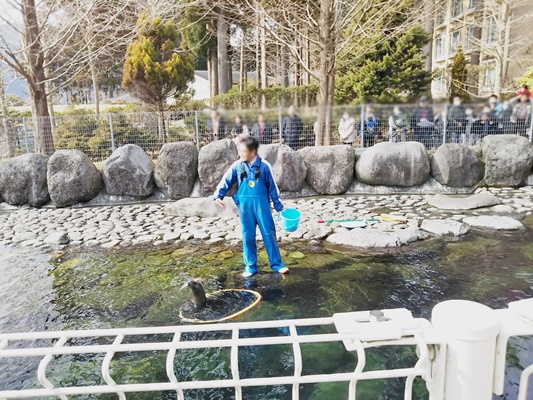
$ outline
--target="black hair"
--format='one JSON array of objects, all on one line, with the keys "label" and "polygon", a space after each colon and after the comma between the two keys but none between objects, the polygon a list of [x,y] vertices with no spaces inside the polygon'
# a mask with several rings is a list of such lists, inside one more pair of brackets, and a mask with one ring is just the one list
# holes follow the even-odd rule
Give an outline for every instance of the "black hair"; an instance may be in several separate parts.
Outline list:
[{"label": "black hair", "polygon": [[248,137],[244,137],[240,142],[240,144],[244,144],[250,151],[257,151],[259,147],[259,143],[258,139],[252,136],[246,136]]},{"label": "black hair", "polygon": [[498,96],[496,94],[492,94],[490,97],[490,98],[494,98],[498,99]]},{"label": "black hair", "polygon": [[529,88],[528,84],[523,84],[522,87],[524,89],[529,89]]}]

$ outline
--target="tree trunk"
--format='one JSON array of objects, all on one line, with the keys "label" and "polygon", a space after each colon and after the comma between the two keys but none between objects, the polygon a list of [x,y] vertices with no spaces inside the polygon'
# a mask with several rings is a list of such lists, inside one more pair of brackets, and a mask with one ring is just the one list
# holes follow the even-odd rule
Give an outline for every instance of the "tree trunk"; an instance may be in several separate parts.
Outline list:
[{"label": "tree trunk", "polygon": [[210,88],[210,97],[215,96],[219,94],[218,89],[219,84],[218,81],[218,65],[217,48],[211,48],[208,52],[208,72]]},{"label": "tree trunk", "polygon": [[[427,45],[425,46],[424,51],[426,58],[426,71],[432,71],[432,60],[433,44],[434,22],[435,15],[434,12],[427,12],[425,16],[425,29],[427,33],[431,35]],[[435,6],[435,0],[425,0],[425,9],[429,11],[433,11]]]},{"label": "tree trunk", "polygon": [[37,151],[46,155],[51,155],[54,151],[54,146],[47,95],[45,86],[46,76],[44,66],[44,55],[41,46],[41,36],[35,4],[35,0],[23,0],[22,4],[24,21],[24,40],[26,48],[27,61],[30,79],[28,83],[35,112],[34,119],[35,117],[36,137],[35,139]]},{"label": "tree trunk", "polygon": [[244,47],[244,32],[243,30],[240,46],[240,76],[239,89],[242,93],[245,87],[246,75],[245,77]]},{"label": "tree trunk", "polygon": [[[261,87],[264,89],[268,87],[267,65],[267,61],[266,59],[267,55],[266,50],[266,31],[265,26],[266,22],[264,13],[261,13],[260,18],[260,39],[261,61]],[[261,100],[261,107],[263,110],[266,109],[266,98],[263,93]]]},{"label": "tree trunk", "polygon": [[161,146],[166,143],[166,131],[165,118],[164,111],[162,111],[162,105],[158,114],[158,132],[159,142]]},{"label": "tree trunk", "polygon": [[3,126],[7,146],[8,154],[8,158],[11,158],[15,156],[15,148],[14,139],[12,133],[11,125],[9,120],[9,116],[7,106],[5,94],[4,81],[4,77],[0,75],[0,110],[2,114]]},{"label": "tree trunk", "polygon": [[91,75],[91,78],[93,86],[93,91],[95,110],[96,117],[99,118],[100,114],[100,94],[98,76],[96,69],[95,63],[92,56],[92,45],[88,46],[89,59],[89,63]]},{"label": "tree trunk", "polygon": [[334,0],[321,0],[320,23],[320,45],[319,84],[318,105],[319,103],[318,127],[315,140],[316,145],[330,144],[332,115],[332,108],[334,96],[334,89],[335,85],[334,76],[330,76],[335,72],[335,45],[333,36],[334,10]]},{"label": "tree trunk", "polygon": [[[225,16],[223,10],[224,6],[223,4],[219,11],[217,23],[217,37],[218,41],[217,45],[218,57],[218,70],[219,90],[219,94],[223,94],[228,92],[230,88],[230,84],[229,75],[231,71],[230,64],[228,58],[228,46],[229,42],[228,33],[228,25],[225,19]],[[224,0],[220,1],[224,4]]]}]

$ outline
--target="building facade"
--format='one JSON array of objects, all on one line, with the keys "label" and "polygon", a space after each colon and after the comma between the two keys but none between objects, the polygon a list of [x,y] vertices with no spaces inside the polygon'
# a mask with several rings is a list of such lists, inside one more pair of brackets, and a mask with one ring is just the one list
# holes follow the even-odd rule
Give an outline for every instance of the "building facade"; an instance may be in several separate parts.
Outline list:
[{"label": "building facade", "polygon": [[431,52],[431,66],[435,76],[431,87],[433,98],[440,99],[448,97],[451,83],[450,69],[457,51],[462,48],[469,65],[469,75],[468,90],[474,98],[484,98],[494,93],[504,95],[515,90],[514,80],[525,72],[528,67],[533,66],[533,31],[531,23],[533,16],[533,0],[436,0],[433,24],[433,36]]}]

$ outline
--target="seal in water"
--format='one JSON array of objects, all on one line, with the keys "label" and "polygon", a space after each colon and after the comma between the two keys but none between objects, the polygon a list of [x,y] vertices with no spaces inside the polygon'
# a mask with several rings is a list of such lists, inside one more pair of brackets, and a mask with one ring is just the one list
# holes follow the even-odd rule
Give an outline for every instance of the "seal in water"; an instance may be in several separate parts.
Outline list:
[{"label": "seal in water", "polygon": [[194,281],[189,281],[188,285],[192,292],[192,298],[185,303],[180,309],[180,316],[183,321],[188,322],[204,323],[225,321],[236,317],[246,312],[261,302],[261,295],[254,291],[243,289],[228,289],[206,294],[204,289],[201,283]]}]

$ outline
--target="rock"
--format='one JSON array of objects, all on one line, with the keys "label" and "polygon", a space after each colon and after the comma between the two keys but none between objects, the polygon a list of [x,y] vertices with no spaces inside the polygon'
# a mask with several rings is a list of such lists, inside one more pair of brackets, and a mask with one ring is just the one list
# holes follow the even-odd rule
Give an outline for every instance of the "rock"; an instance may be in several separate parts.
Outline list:
[{"label": "rock", "polygon": [[472,148],[466,145],[453,143],[448,143],[439,147],[433,155],[431,162],[431,175],[439,182],[444,185],[455,187],[469,187],[474,186],[482,180],[484,173],[484,166]]},{"label": "rock", "polygon": [[55,245],[65,245],[69,243],[70,242],[70,238],[66,232],[54,232],[46,237],[44,240],[45,243]]},{"label": "rock", "polygon": [[221,260],[225,260],[234,257],[235,254],[234,253],[231,249],[228,249],[218,253],[217,258]]},{"label": "rock", "polygon": [[20,156],[12,158],[0,164],[0,197],[6,202],[12,205],[21,205],[28,204],[34,207],[39,207],[45,204],[49,201],[49,195],[47,183],[47,164],[49,157],[38,154],[25,154]]},{"label": "rock", "polygon": [[37,234],[33,232],[23,232],[19,233],[16,233],[12,238],[12,242],[15,243],[19,243],[24,242],[29,240],[33,240],[37,238]]},{"label": "rock", "polygon": [[453,210],[467,210],[497,205],[501,203],[499,198],[492,194],[484,192],[486,193],[479,193],[464,197],[452,197],[439,194],[432,196],[427,199],[428,204],[440,209]]},{"label": "rock", "polygon": [[168,232],[163,235],[163,241],[166,242],[177,240],[179,239],[182,233],[183,232]]},{"label": "rock", "polygon": [[210,217],[233,218],[238,216],[239,214],[238,210],[234,202],[231,198],[224,198],[225,209],[221,209],[219,205],[211,198],[186,198],[176,201],[165,208],[165,215],[170,215],[186,217],[196,217],[203,218]]},{"label": "rock", "polygon": [[112,240],[112,241],[102,244],[101,247],[108,249],[115,247],[122,241],[118,240]]},{"label": "rock", "polygon": [[51,259],[51,261],[56,262],[60,261],[66,254],[64,251],[59,251],[53,251],[50,253]]},{"label": "rock", "polygon": [[326,239],[328,243],[339,245],[362,248],[385,248],[398,247],[405,245],[423,238],[424,236],[420,230],[407,228],[407,229],[390,232],[381,231],[376,229],[359,229],[340,231],[331,235]]},{"label": "rock", "polygon": [[482,148],[483,158],[485,165],[485,181],[487,185],[500,186],[518,186],[526,183],[533,164],[533,148],[530,142],[524,137],[513,135],[490,135],[482,139]]},{"label": "rock", "polygon": [[497,212],[500,213],[511,213],[515,211],[512,206],[500,204],[502,205],[498,205],[491,207],[491,211]]},{"label": "rock", "polygon": [[198,175],[198,151],[196,146],[191,142],[178,142],[176,143],[168,143],[163,146],[157,160],[157,164],[154,175],[156,184],[170,199],[178,199],[183,197],[187,197],[191,194],[196,179]]},{"label": "rock", "polygon": [[374,185],[397,186],[401,186],[405,187],[421,185],[428,179],[430,168],[427,151],[423,144],[416,142],[395,143],[383,142],[375,145],[363,152],[360,156],[355,167],[357,180],[363,183]]},{"label": "rock", "polygon": [[153,190],[153,181],[152,177],[153,167],[152,161],[150,157],[141,147],[133,144],[127,144],[116,149],[108,159],[103,162],[103,180],[106,191],[109,195],[124,196],[130,196],[140,198],[145,198],[152,194]]},{"label": "rock", "polygon": [[87,202],[96,196],[102,187],[102,181],[100,173],[90,159],[83,152],[76,150],[61,150],[56,152],[49,158],[48,163],[47,179],[50,196],[54,204],[58,207],[67,207],[82,202]]},{"label": "rock", "polygon": [[259,147],[259,154],[261,158],[269,162],[272,166],[274,177],[279,188],[282,191],[296,192],[301,190],[305,181],[307,170],[306,166],[300,154],[288,146],[279,144],[274,144],[270,145],[263,145]]},{"label": "rock", "polygon": [[307,147],[298,151],[301,155],[307,168],[306,182],[319,194],[344,194],[348,189],[352,181],[355,161],[355,154],[351,146],[341,145],[336,146],[329,146]]},{"label": "rock", "polygon": [[237,149],[234,142],[229,139],[224,139],[215,141],[201,148],[198,158],[198,174],[202,184],[202,192],[204,196],[211,196],[215,191],[216,187],[225,173],[238,158]]},{"label": "rock", "polygon": [[306,257],[305,254],[299,251],[295,251],[289,254],[289,258],[298,259],[304,259]]},{"label": "rock", "polygon": [[463,220],[463,222],[473,227],[480,228],[485,228],[499,230],[517,230],[523,228],[523,224],[520,222],[510,217],[504,216],[477,216],[473,217],[468,217]]},{"label": "rock", "polygon": [[432,220],[426,219],[422,221],[420,228],[437,236],[460,236],[468,233],[470,229],[468,225],[454,220],[448,219],[440,219]]}]

